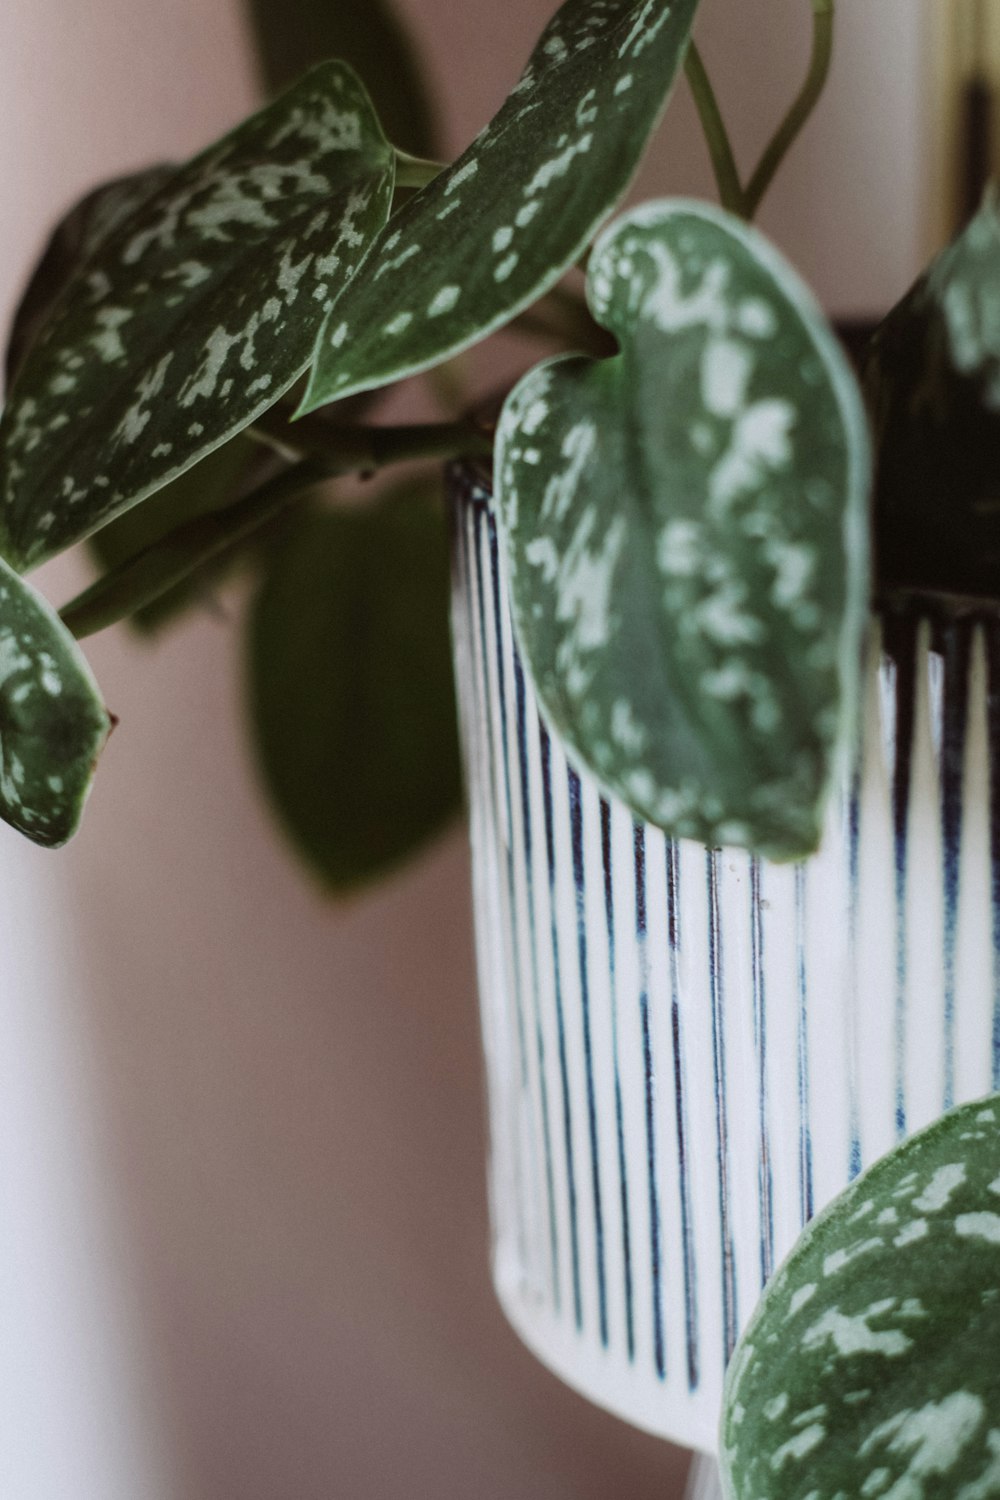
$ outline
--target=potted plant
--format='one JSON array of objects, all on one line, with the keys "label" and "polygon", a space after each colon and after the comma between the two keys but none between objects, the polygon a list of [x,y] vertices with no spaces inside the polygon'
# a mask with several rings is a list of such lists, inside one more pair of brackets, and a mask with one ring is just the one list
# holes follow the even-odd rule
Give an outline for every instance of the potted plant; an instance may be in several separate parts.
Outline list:
[{"label": "potted plant", "polygon": [[994,1096],[955,1109],[887,1154],[811,1223],[766,1292],[739,1345],[727,1378],[722,1448],[726,1495],[734,1497],[818,1494],[943,1495],[982,1500],[1000,1494],[1000,1436],[995,1425],[998,1391],[994,1347],[998,1300],[997,1258],[1000,1245],[998,1099]]},{"label": "potted plant", "polygon": [[[440,519],[422,492],[333,513],[309,499],[325,478],[431,457],[458,460],[456,614],[478,875],[487,1053],[491,1064],[498,1283],[514,1322],[565,1376],[655,1429],[710,1446],[724,1365],[759,1288],[804,1218],[901,1132],[989,1083],[993,926],[977,905],[994,857],[988,839],[961,836],[990,798],[989,757],[966,755],[969,724],[986,743],[985,659],[992,660],[990,482],[981,462],[994,440],[996,211],[991,201],[888,322],[867,363],[879,477],[873,565],[869,526],[873,447],[856,378],[799,277],[748,223],[821,89],[832,41],[833,4],[815,0],[815,49],[808,81],[750,180],[740,182],[718,106],[691,36],[697,0],[568,0],[545,30],[517,87],[487,130],[450,167],[395,148],[353,70],[326,62],[194,161],[100,188],[64,224],[26,297],[11,343],[11,386],[0,429],[1,815],[39,843],[60,844],[74,831],[109,720],[74,637],[158,604],[190,579],[250,553],[266,565],[253,613],[255,715],[263,760],[282,813],[328,880],[345,885],[400,857],[451,811],[459,782],[445,656]],[[416,428],[368,423],[370,393],[451,357],[518,317],[563,333],[569,353],[528,372],[491,426],[465,417]],[[623,196],[682,65],[698,102],[723,204],[644,204],[602,227]],[[56,616],[23,574],[88,535],[108,565],[96,584]],[[360,675],[347,654],[359,608],[380,668]],[[887,652],[863,663],[874,584]],[[347,718],[360,704],[381,729],[377,761]],[[351,778],[331,800],[322,755],[333,743]],[[934,922],[910,869],[934,869],[942,900]],[[879,720],[863,709],[881,683],[888,768],[878,769]],[[586,258],[586,301],[562,281]],[[910,794],[940,773],[940,807]],[[935,983],[913,984],[914,955],[933,964]],[[334,709],[317,725],[312,706],[328,690]]]}]

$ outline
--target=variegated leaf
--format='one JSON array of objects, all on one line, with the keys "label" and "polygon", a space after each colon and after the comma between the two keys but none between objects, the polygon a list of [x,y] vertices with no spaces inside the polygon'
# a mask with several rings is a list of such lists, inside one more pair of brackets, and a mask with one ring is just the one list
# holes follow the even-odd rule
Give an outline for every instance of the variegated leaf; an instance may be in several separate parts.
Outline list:
[{"label": "variegated leaf", "polygon": [[351,285],[338,297],[322,335],[303,412],[355,390],[372,388],[436,364],[499,327],[551,287],[578,258],[597,228],[626,190],[666,101],[685,52],[698,0],[567,0],[544,32],[521,79],[496,117],[458,161],[415,196],[372,245]]},{"label": "variegated leaf", "polygon": [[17,378],[0,426],[1,550],[20,569],[42,560],[157,489],[251,422],[303,373],[325,311],[389,212],[395,161],[362,86],[346,65],[331,62],[314,70],[282,97],[175,173],[111,234],[66,290]]},{"label": "variegated leaf", "polygon": [[859,1179],[811,1224],[768,1288],[736,1351],[726,1380],[721,1446],[725,1494],[735,1500],[997,1500],[1000,1495],[1000,1109],[1000,1097],[962,1106],[897,1148]]},{"label": "variegated leaf", "polygon": [[1000,599],[1000,195],[992,189],[972,222],[936,259],[904,300],[892,311],[875,336],[865,372],[876,436],[876,541],[879,581],[883,590],[915,590]]},{"label": "variegated leaf", "polygon": [[87,194],[66,213],[55,227],[20,299],[9,333],[5,365],[5,383],[8,390],[68,282],[95,253],[106,238],[170,177],[174,167],[160,164],[102,184]]},{"label": "variegated leaf", "polygon": [[796,276],[760,234],[704,203],[650,203],[622,217],[598,242],[590,261],[588,295],[595,318],[616,333],[622,352],[607,361],[561,358],[531,371],[508,398],[499,425],[495,469],[519,641],[547,714],[583,762],[638,813],[676,836],[748,847],[778,860],[799,857],[816,848],[832,766],[852,727],[867,606],[867,439],[857,385],[829,328]]},{"label": "variegated leaf", "polygon": [[53,847],[63,844],[76,829],[98,756],[109,731],[109,720],[88,667],[74,640],[42,597],[0,561],[0,818],[40,844]]}]

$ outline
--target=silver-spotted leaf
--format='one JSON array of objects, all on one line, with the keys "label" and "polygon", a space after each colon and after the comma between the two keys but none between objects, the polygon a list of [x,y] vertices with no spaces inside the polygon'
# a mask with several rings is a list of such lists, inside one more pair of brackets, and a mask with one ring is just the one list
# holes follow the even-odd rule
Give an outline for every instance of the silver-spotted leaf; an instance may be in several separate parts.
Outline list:
[{"label": "silver-spotted leaf", "polygon": [[963,233],[941,254],[875,334],[864,379],[872,407],[876,444],[875,534],[879,585],[884,591],[911,590],[1000,598],[1000,198],[994,189]]},{"label": "silver-spotted leaf", "polygon": [[76,830],[98,757],[109,732],[109,719],[88,667],[75,642],[44,599],[5,564],[0,561],[0,818],[39,844],[54,848],[66,842]]},{"label": "silver-spotted leaf", "polygon": [[996,1097],[962,1106],[897,1148],[868,1171],[811,1224],[769,1286],[735,1353],[727,1378],[721,1439],[721,1459],[727,1500],[999,1500],[1000,1493],[1000,1103]]},{"label": "silver-spotted leaf", "polygon": [[867,440],[858,388],[833,335],[797,277],[760,234],[708,205],[679,201],[648,204],[620,218],[597,243],[589,267],[588,294],[594,317],[617,335],[621,353],[605,361],[565,356],[531,371],[509,396],[499,423],[496,467],[499,502],[519,640],[546,712],[580,759],[639,814],[676,836],[748,847],[777,860],[800,857],[816,847],[833,762],[852,725],[867,604]]},{"label": "silver-spotted leaf", "polygon": [[698,0],[567,0],[546,28],[521,79],[499,113],[458,161],[419,192],[374,242],[352,282],[337,299],[321,336],[303,412],[352,391],[378,386],[438,363],[499,327],[551,287],[578,258],[595,231],[627,189],[667,100],[687,44]]},{"label": "silver-spotted leaf", "polygon": [[102,184],[88,193],[63,216],[52,231],[43,252],[30,277],[16,309],[8,339],[5,363],[5,387],[9,389],[19,369],[67,284],[96,251],[108,236],[169,178],[174,167],[160,164]]},{"label": "silver-spotted leaf", "polygon": [[449,581],[447,538],[439,496],[422,480],[394,491],[374,505],[307,512],[291,522],[255,601],[250,621],[249,678],[253,734],[265,788],[293,843],[327,887],[342,892],[384,875],[439,831],[461,808],[461,782],[448,615]]},{"label": "silver-spotted leaf", "polygon": [[[73,206],[57,224],[19,302],[8,340],[6,370],[8,388],[70,280],[98,252],[107,238],[171,177],[175,167],[161,164],[101,184]],[[247,438],[238,436],[214,451],[139,505],[103,525],[90,539],[90,550],[103,569],[117,568],[121,563],[195,515],[226,503],[242,472],[264,452]],[[197,599],[203,579],[199,578],[178,586],[131,618],[140,629],[154,629]]]},{"label": "silver-spotted leaf", "polygon": [[18,569],[37,563],[157,489],[254,420],[303,374],[327,306],[389,214],[395,163],[363,87],[344,63],[319,66],[283,96],[176,172],[115,229],[68,286],[18,375],[0,425],[0,549]]}]

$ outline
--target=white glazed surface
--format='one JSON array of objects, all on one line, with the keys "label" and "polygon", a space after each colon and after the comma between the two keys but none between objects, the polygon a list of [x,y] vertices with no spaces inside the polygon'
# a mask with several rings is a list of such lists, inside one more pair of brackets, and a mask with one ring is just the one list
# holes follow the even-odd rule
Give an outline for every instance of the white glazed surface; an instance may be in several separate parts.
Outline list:
[{"label": "white glazed surface", "polygon": [[765,1281],[810,1216],[899,1138],[958,1102],[998,1087],[995,865],[991,836],[988,679],[1000,679],[1000,625],[987,620],[938,629],[910,619],[890,625],[892,656],[872,649],[862,753],[832,803],[821,851],[802,866],[773,866],[742,853],[668,841],[568,765],[558,740],[547,734],[515,653],[494,529],[485,494],[470,479],[456,515],[454,620],[471,809],[479,979],[489,1090],[495,1285],[508,1317],[528,1346],[566,1382],[622,1417],[676,1442],[713,1452],[725,1361]]}]

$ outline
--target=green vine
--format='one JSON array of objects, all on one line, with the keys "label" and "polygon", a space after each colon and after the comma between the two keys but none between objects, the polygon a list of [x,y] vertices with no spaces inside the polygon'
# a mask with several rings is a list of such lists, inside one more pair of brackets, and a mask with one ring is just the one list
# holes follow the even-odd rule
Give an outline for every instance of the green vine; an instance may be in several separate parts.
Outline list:
[{"label": "green vine", "polygon": [[747,217],[746,203],[729,137],[714,90],[697,46],[692,40],[689,46],[685,63],[685,74],[694,99],[711,160],[721,202],[724,208],[741,217]]},{"label": "green vine", "polygon": [[747,218],[753,218],[779,167],[815,109],[827,81],[832,57],[834,33],[834,0],[812,0],[814,16],[812,53],[805,83],[765,150],[747,185],[745,196]]}]

